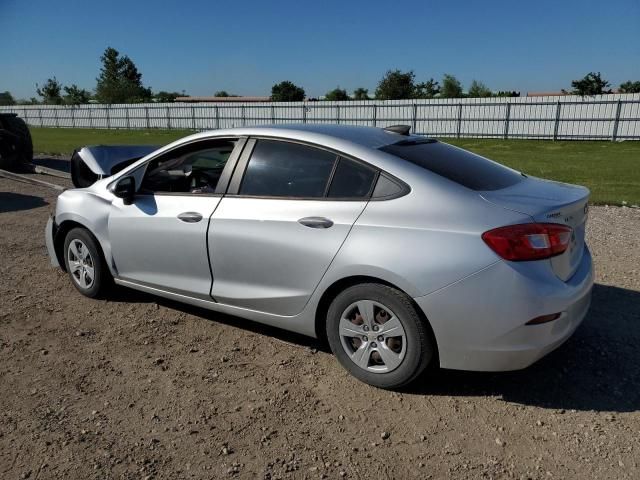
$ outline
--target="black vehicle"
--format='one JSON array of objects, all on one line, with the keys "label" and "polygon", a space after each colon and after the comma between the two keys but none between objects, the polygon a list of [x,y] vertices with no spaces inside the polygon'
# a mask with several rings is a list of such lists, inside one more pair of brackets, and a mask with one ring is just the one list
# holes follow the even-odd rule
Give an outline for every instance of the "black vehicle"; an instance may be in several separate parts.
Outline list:
[{"label": "black vehicle", "polygon": [[20,169],[20,167],[31,163],[33,158],[33,145],[31,135],[26,123],[14,113],[0,113],[0,169],[15,170]]}]

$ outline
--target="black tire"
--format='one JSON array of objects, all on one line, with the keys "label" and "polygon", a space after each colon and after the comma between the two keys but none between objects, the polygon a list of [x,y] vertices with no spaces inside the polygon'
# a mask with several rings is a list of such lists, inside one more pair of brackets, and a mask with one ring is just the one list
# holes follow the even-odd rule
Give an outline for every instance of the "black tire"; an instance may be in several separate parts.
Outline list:
[{"label": "black tire", "polygon": [[[71,230],[66,234],[64,245],[64,257],[66,269],[75,288],[82,294],[88,297],[95,298],[104,294],[111,282],[111,275],[105,262],[97,241],[89,231],[83,228],[78,227]],[[83,287],[79,278],[80,274],[74,270],[70,256],[70,245],[76,241],[81,242],[85,246],[89,253],[90,259],[90,263],[93,269],[93,276],[91,284]],[[85,281],[89,277],[85,276]],[[89,264],[89,259],[86,263]]]},{"label": "black tire", "polygon": [[[373,283],[353,285],[340,293],[332,302],[328,311],[326,325],[328,341],[333,352],[343,367],[358,379],[370,385],[386,389],[395,389],[409,384],[425,370],[434,356],[435,348],[429,328],[416,310],[410,298],[402,292],[396,289],[385,285]],[[362,300],[370,300],[388,307],[400,321],[406,334],[406,352],[400,364],[393,370],[383,373],[372,372],[356,365],[344,348],[340,338],[339,327],[342,314],[350,305]]]},{"label": "black tire", "polygon": [[14,134],[20,138],[20,143],[17,147],[15,154],[7,157],[0,157],[0,168],[7,169],[17,169],[20,167],[31,163],[33,159],[33,147],[32,138],[28,127],[24,120],[16,116],[11,116],[7,115],[2,117],[1,122],[4,129]]}]

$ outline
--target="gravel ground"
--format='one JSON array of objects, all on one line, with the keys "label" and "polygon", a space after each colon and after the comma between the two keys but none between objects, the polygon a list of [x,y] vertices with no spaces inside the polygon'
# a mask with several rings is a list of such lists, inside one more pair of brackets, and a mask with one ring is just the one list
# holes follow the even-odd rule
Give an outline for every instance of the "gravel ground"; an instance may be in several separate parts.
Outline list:
[{"label": "gravel ground", "polygon": [[356,478],[640,478],[640,209],[593,207],[590,214],[588,239],[596,261],[597,279],[591,311],[580,330],[560,349],[524,371],[499,374],[431,371],[405,392],[390,392],[370,388],[348,376],[322,344],[233,317],[203,311],[131,291],[117,290],[107,302],[81,298],[64,274],[48,266],[42,229],[55,200],[55,191],[0,178],[0,478],[136,479],[143,478]]}]

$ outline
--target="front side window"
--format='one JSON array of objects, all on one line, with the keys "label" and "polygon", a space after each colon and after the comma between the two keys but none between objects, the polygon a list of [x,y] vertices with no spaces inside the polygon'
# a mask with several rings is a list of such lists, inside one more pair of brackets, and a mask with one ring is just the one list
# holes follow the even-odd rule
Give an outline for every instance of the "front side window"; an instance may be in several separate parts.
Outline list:
[{"label": "front side window", "polygon": [[145,172],[140,189],[140,193],[190,193],[195,194],[214,193],[225,166],[236,144],[236,140],[225,139],[221,140],[209,140],[181,147],[166,153],[148,163]]},{"label": "front side window", "polygon": [[239,191],[240,195],[286,197],[323,198],[337,158],[336,154],[315,148],[294,143],[260,139],[256,144],[247,165]]}]

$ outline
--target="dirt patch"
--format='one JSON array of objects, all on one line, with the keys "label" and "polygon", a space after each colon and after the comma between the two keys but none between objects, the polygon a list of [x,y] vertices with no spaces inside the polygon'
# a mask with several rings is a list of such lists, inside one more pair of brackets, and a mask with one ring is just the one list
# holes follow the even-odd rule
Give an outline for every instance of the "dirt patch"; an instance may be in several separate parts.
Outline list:
[{"label": "dirt patch", "polygon": [[131,291],[119,290],[107,301],[89,300],[77,294],[66,275],[50,267],[43,240],[43,227],[56,199],[52,190],[0,179],[0,478],[360,478],[638,478],[640,474],[640,210],[596,207],[590,211],[589,240],[596,261],[597,277],[592,309],[584,324],[564,346],[525,371],[498,374],[432,371],[406,392],[389,392],[371,388],[348,376],[325,347],[310,340],[236,318],[199,310]]}]

